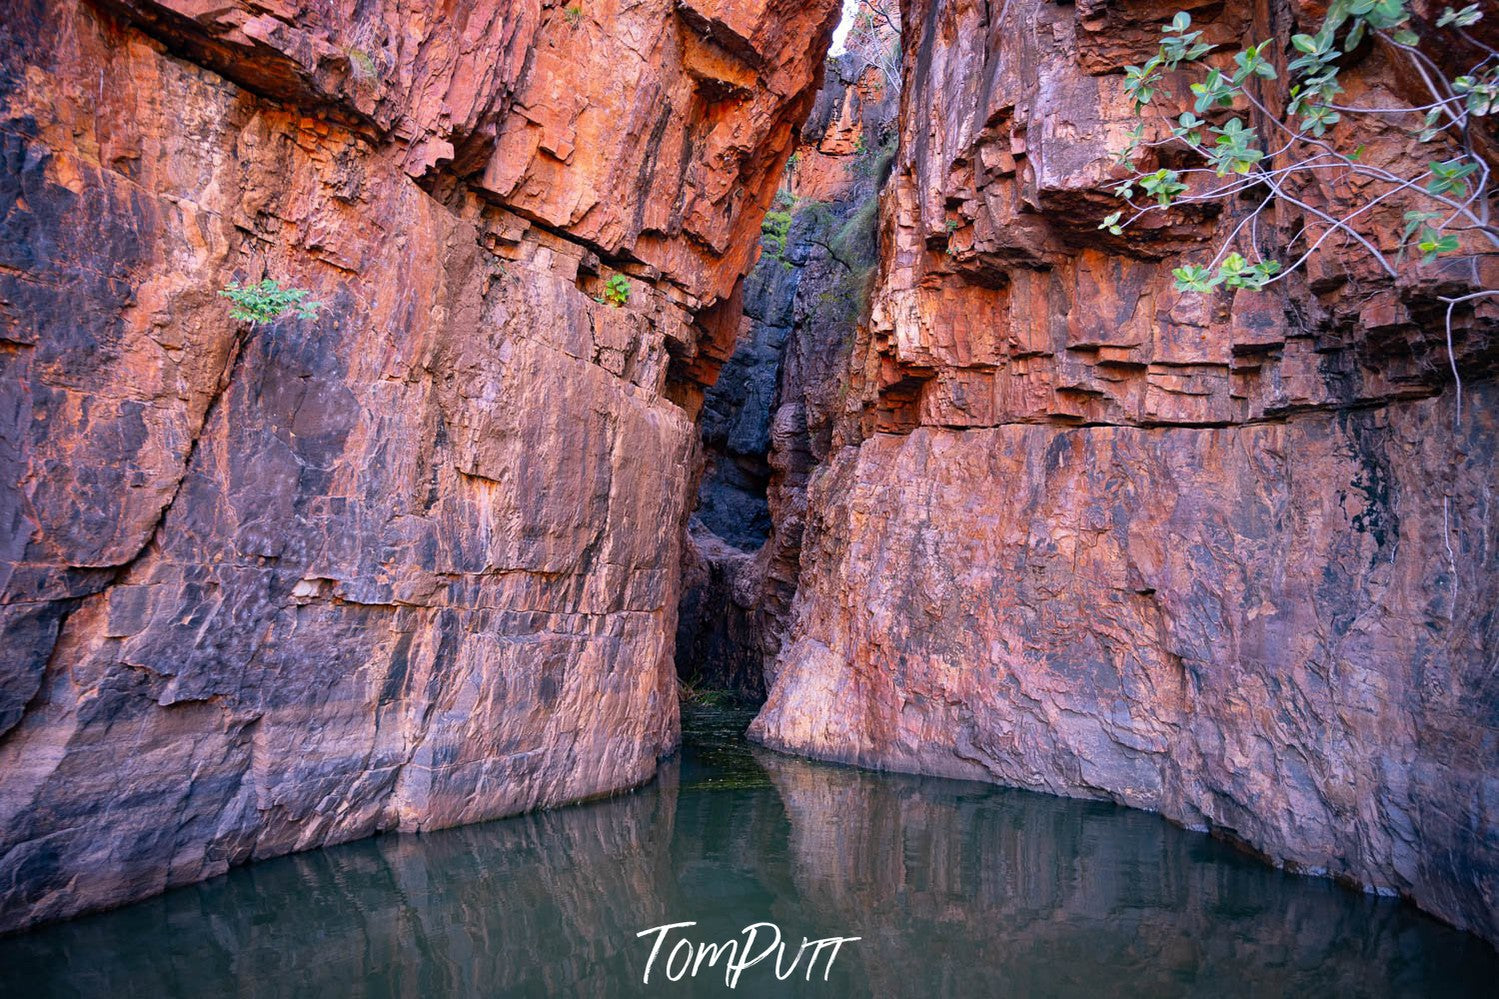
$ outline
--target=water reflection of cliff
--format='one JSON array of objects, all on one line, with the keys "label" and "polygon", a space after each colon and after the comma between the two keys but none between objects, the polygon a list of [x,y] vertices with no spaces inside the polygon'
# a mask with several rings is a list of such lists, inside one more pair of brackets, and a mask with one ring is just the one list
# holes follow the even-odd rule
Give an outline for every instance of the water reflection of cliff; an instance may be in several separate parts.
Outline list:
[{"label": "water reflection of cliff", "polygon": [[673,780],[663,779],[647,793],[423,836],[389,836],[266,862],[117,911],[70,921],[0,943],[0,994],[114,996],[437,996],[630,994],[637,930],[664,920],[667,910],[682,911],[661,875],[668,870],[676,792]]},{"label": "water reflection of cliff", "polygon": [[662,780],[635,794],[604,802],[417,837],[393,836],[267,862],[124,909],[0,941],[0,995],[339,996],[639,995],[647,948],[634,934],[662,922],[697,919],[696,940],[726,940],[751,921],[772,920],[792,936],[861,935],[835,966],[832,981],[779,985],[763,966],[746,972],[736,993],[725,992],[721,972],[674,985],[653,974],[650,994],[877,996],[1281,994],[1452,994],[1493,981],[1499,962],[1487,947],[1393,902],[1362,897],[1325,882],[1281,874],[1143,813],[986,786],[854,771],[739,749],[693,752],[663,768]]},{"label": "water reflection of cliff", "polygon": [[1274,871],[1221,843],[1135,810],[983,785],[815,765],[769,752],[756,751],[786,805],[797,888],[823,910],[822,919],[865,937],[859,954],[875,995],[909,995],[916,980],[932,995],[1277,995],[1486,994],[1498,963],[1489,947],[1390,900],[1361,895],[1329,882]]}]

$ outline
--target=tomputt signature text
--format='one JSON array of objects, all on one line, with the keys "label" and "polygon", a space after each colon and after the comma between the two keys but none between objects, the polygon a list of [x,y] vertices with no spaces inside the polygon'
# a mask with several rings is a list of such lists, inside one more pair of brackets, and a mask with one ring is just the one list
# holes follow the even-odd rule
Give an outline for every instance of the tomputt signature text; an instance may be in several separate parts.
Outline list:
[{"label": "tomputt signature text", "polygon": [[[694,977],[705,967],[716,970],[721,958],[726,987],[736,989],[741,973],[775,955],[774,974],[783,982],[796,974],[804,955],[808,955],[804,973],[806,981],[811,981],[819,961],[826,955],[822,978],[826,982],[843,944],[858,941],[860,937],[831,937],[812,940],[804,937],[800,947],[791,953],[791,965],[785,965],[788,949],[778,925],[768,922],[758,922],[745,927],[738,937],[719,943],[695,942],[683,936],[667,949],[661,968],[668,980],[675,982],[687,977]],[[638,933],[637,937],[655,936],[646,966],[643,982],[648,985],[671,932],[695,926],[697,922],[685,921],[656,926]]]}]

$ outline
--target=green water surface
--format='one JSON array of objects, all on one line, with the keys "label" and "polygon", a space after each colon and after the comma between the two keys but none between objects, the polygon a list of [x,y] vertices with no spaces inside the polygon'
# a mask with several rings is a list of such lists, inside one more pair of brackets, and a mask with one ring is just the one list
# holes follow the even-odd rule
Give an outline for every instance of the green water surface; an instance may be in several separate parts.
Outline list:
[{"label": "green water surface", "polygon": [[[422,836],[393,835],[260,863],[135,905],[0,940],[0,993],[7,997],[344,996],[1080,996],[1350,996],[1499,995],[1499,957],[1489,946],[1401,904],[1271,869],[1217,842],[1141,812],[970,783],[872,773],[805,762],[755,750],[738,738],[749,716],[729,710],[698,711],[689,718],[685,748],[649,787],[615,799]],[[805,980],[806,959],[786,982],[777,980],[773,958],[745,970],[731,992],[720,965],[671,983],[658,960],[648,986],[641,983],[650,949],[640,930],[690,919],[693,941],[726,942],[752,922],[773,922],[791,942],[783,969],[805,937],[859,936]]]}]

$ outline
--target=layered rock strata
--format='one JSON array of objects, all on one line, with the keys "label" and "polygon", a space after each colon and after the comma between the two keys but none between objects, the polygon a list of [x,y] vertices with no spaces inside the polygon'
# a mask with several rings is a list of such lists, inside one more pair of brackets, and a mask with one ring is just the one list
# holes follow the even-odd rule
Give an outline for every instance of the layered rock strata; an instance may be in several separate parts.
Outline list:
[{"label": "layered rock strata", "polygon": [[[1135,122],[1121,68],[1144,61],[1179,6],[1192,8],[1209,41],[1227,45],[1316,26],[1322,13],[1293,4],[1201,5],[1189,3],[908,0],[900,151],[883,210],[884,259],[871,319],[853,347],[847,406],[834,435],[834,452],[813,478],[798,591],[769,699],[751,733],[770,746],[871,766],[974,778],[1140,806],[1237,840],[1276,862],[1405,895],[1445,919],[1499,940],[1499,617],[1499,512],[1495,508],[1495,308],[1457,310],[1451,359],[1466,381],[1459,412],[1437,295],[1497,286],[1499,258],[1477,252],[1413,270],[1396,285],[1346,248],[1318,255],[1309,271],[1264,293],[1177,294],[1170,268],[1200,259],[1253,206],[1233,202],[1222,215],[1172,216],[1147,234],[1112,238],[1097,228],[1111,210],[1112,153]],[[1374,107],[1404,100],[1393,55],[1376,46],[1359,52],[1344,75],[1348,102]],[[1395,127],[1368,135],[1335,130],[1331,139],[1383,165],[1415,162],[1409,137]],[[1350,192],[1332,179],[1302,195],[1335,211]],[[1265,223],[1286,240],[1302,220],[1281,213]]]},{"label": "layered rock strata", "polygon": [[[735,290],[819,79],[836,3],[606,2],[198,4],[167,0],[18,0],[0,24],[0,753],[0,931],[148,895],[249,860],[393,829],[433,829],[611,792],[647,779],[677,733],[673,656],[681,536],[694,480],[697,407],[739,329]],[[220,288],[265,277],[310,291],[320,313],[253,327],[231,321]],[[622,275],[630,293],[618,308],[602,300],[605,281]]]}]

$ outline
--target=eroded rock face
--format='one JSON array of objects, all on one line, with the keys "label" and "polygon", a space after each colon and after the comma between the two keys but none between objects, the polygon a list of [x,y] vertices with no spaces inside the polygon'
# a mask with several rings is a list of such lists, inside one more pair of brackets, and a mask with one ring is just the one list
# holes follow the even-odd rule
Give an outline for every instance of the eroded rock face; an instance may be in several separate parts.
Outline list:
[{"label": "eroded rock face", "polygon": [[[1137,805],[1234,838],[1278,861],[1404,894],[1444,918],[1499,940],[1499,816],[1492,801],[1499,764],[1499,550],[1496,546],[1495,315],[1459,313],[1454,348],[1467,387],[1459,419],[1435,294],[1495,286],[1495,255],[1463,257],[1391,284],[1353,253],[1323,253],[1310,273],[1262,294],[1178,295],[1169,269],[1192,260],[1240,217],[1174,217],[1156,230],[1119,241],[1096,230],[1110,210],[1110,154],[1134,122],[1121,67],[1142,62],[1179,4],[914,1],[904,4],[906,77],[898,162],[884,204],[884,260],[871,320],[856,343],[834,454],[813,478],[798,593],[768,702],[751,732],[770,746],[878,767],[978,778]],[[1277,4],[1195,10],[1211,41],[1230,43],[1319,16]],[[1397,75],[1377,48],[1344,75],[1357,104],[1401,101]],[[1392,164],[1413,153],[1395,130],[1370,139],[1366,154]],[[1332,184],[1304,195],[1328,207],[1342,195]]]},{"label": "eroded rock face", "polygon": [[[20,0],[0,28],[0,650],[0,930],[128,900],[221,872],[230,864],[393,829],[433,829],[605,793],[646,780],[678,731],[672,655],[682,537],[697,446],[693,413],[738,329],[736,284],[816,86],[835,3],[592,2],[581,18],[544,3],[264,5]],[[312,290],[322,313],[248,329],[228,318],[220,287],[265,276]],[[615,309],[595,299],[612,274],[630,280],[629,303]]]}]

